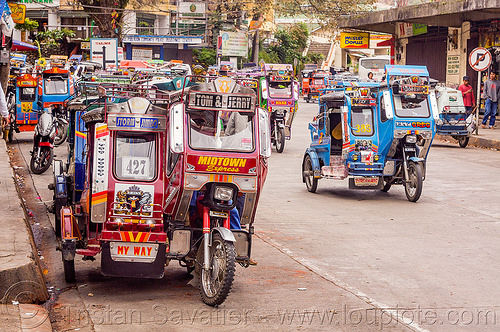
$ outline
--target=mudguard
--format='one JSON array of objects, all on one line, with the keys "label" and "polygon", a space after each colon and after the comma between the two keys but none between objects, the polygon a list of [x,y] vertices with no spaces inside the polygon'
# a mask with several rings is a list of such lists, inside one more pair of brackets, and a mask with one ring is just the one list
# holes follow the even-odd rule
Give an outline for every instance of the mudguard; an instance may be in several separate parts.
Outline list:
[{"label": "mudguard", "polygon": [[426,160],[422,158],[416,157],[410,157],[408,160],[421,165],[422,167],[423,176],[423,180],[425,180],[426,176]]},{"label": "mudguard", "polygon": [[236,240],[233,233],[228,229],[224,227],[216,227],[212,229],[212,235],[214,232],[218,232],[225,241],[234,242],[236,242]]},{"label": "mudguard", "polygon": [[[321,168],[319,162],[319,158],[315,150],[310,148],[307,148],[303,158],[303,166],[305,162],[305,158],[308,154],[310,156],[313,169],[314,173],[314,177],[321,177]],[[305,183],[305,179],[303,175],[302,177],[303,183]],[[302,171],[304,168],[304,166],[303,167],[302,165]]]}]

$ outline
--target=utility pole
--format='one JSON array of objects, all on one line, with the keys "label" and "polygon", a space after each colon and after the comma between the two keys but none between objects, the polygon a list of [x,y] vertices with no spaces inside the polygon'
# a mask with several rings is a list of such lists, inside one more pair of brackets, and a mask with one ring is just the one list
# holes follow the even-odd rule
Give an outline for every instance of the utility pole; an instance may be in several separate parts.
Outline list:
[{"label": "utility pole", "polygon": [[259,29],[256,29],[253,40],[252,44],[252,48],[251,61],[257,64],[258,64],[259,58]]}]

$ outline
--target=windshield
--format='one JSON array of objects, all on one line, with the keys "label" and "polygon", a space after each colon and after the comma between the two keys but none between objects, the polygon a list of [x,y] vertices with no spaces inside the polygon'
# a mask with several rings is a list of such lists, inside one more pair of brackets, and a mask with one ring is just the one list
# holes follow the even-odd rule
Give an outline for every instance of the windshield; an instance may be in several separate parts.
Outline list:
[{"label": "windshield", "polygon": [[351,123],[352,131],[353,135],[360,136],[369,136],[373,135],[373,110],[370,108],[365,108],[353,107],[351,111]]},{"label": "windshield", "polygon": [[53,79],[47,78],[49,79],[44,79],[45,94],[49,95],[60,94],[67,94],[68,92],[67,80],[56,79]]},{"label": "windshield", "polygon": [[118,132],[115,141],[115,156],[114,171],[117,178],[123,180],[152,181],[156,176],[156,143],[155,134],[151,133],[146,134],[142,133]]},{"label": "windshield", "polygon": [[269,85],[269,96],[272,98],[290,98],[292,97],[292,93],[291,82],[270,82]]},{"label": "windshield", "polygon": [[390,62],[390,60],[388,59],[360,59],[360,65],[365,68],[368,69],[383,69],[386,64],[387,66]]},{"label": "windshield", "polygon": [[203,111],[190,112],[189,116],[190,136],[190,146],[194,149],[250,152],[254,150],[254,141],[252,121],[253,116],[243,112],[229,111],[216,111],[207,110]]},{"label": "windshield", "polygon": [[407,117],[426,118],[430,116],[430,113],[426,95],[407,94],[405,95],[395,95],[394,98],[395,114],[399,117]]}]

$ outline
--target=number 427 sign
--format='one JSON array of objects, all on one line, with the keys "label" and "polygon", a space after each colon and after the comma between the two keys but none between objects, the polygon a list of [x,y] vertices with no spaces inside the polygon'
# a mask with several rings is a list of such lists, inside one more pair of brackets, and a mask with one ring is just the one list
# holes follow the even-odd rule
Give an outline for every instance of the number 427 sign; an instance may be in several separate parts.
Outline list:
[{"label": "number 427 sign", "polygon": [[492,59],[491,53],[486,49],[481,47],[477,47],[479,48],[476,48],[470,53],[469,58],[469,63],[472,68],[477,71],[484,71],[490,66]]}]

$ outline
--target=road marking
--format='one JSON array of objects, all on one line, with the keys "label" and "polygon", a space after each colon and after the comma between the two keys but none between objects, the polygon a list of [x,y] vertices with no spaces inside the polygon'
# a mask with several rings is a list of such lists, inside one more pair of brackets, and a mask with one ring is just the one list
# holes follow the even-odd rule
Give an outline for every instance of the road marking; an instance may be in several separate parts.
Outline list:
[{"label": "road marking", "polygon": [[278,250],[317,275],[350,293],[368,304],[373,306],[385,313],[400,323],[401,323],[414,331],[421,332],[430,332],[430,331],[421,327],[411,319],[403,317],[400,313],[401,309],[396,310],[390,308],[390,306],[384,304],[372,298],[361,291],[338,279],[306,259],[296,256],[291,250],[264,234],[254,234],[260,239]]}]

